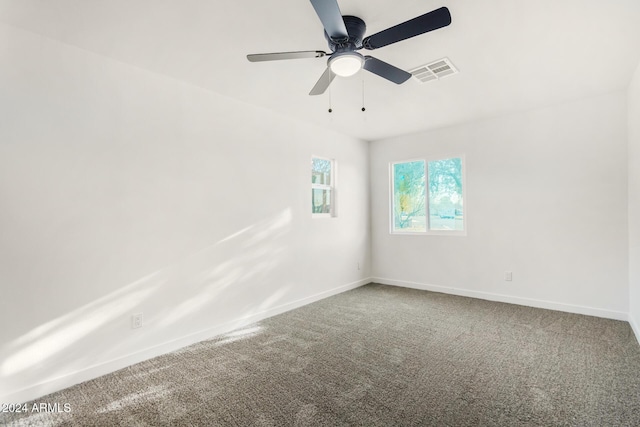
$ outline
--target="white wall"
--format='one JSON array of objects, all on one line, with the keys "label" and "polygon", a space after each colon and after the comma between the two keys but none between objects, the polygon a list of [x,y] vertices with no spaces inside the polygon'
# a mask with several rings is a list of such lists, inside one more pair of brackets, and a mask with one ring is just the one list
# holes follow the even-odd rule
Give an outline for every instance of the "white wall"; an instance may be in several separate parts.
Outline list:
[{"label": "white wall", "polygon": [[[0,330],[0,402],[23,401],[308,302],[362,284],[369,275],[368,143],[345,137],[69,46],[6,26],[0,26]],[[310,211],[310,159],[313,154],[337,159],[339,218],[312,221]],[[131,330],[130,315],[144,311],[145,327]]]},{"label": "white wall", "polygon": [[[438,290],[477,297],[623,319],[627,319],[628,303],[627,223],[627,176],[626,97],[622,92],[417,134],[371,143],[372,262],[374,279],[384,283]],[[389,234],[389,162],[428,156],[445,156],[463,154],[466,158],[467,199],[464,206],[468,221],[467,237],[395,235]],[[503,281],[506,270],[513,271],[513,282]]]},{"label": "white wall", "polygon": [[629,174],[628,189],[629,219],[629,283],[630,295],[629,320],[640,342],[640,63],[636,70],[628,91],[628,136],[629,144],[628,148],[629,154],[628,168]]}]

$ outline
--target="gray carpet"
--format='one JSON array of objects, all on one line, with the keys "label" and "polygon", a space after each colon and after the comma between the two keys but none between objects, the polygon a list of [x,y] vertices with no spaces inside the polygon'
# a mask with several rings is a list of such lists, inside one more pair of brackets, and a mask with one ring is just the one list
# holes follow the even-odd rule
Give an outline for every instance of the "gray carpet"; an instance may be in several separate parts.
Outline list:
[{"label": "gray carpet", "polygon": [[553,426],[640,426],[640,348],[628,324],[624,322],[415,290],[370,284],[258,323],[214,340],[202,342],[41,398],[38,402],[69,402],[72,413],[15,415],[2,414],[0,422],[12,426],[34,425],[43,426],[156,426],[160,425],[227,426]]}]

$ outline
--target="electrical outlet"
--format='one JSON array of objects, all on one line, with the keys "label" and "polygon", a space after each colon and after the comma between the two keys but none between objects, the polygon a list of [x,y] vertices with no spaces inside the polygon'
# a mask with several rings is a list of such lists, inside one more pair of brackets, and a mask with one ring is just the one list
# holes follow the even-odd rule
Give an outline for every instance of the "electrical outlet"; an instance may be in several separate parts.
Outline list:
[{"label": "electrical outlet", "polygon": [[132,329],[141,328],[143,325],[143,313],[136,313],[131,316],[131,327]]},{"label": "electrical outlet", "polygon": [[510,271],[505,271],[504,276],[504,280],[507,281],[512,281],[512,272]]}]

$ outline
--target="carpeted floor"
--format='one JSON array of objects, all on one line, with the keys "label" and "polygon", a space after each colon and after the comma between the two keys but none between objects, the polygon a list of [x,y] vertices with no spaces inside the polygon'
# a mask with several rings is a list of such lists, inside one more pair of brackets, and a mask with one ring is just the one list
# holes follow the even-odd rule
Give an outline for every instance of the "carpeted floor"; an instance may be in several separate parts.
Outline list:
[{"label": "carpeted floor", "polygon": [[12,426],[34,425],[41,426],[156,426],[160,425],[227,426],[545,426],[640,426],[640,348],[628,324],[624,322],[415,290],[371,284],[263,321],[214,340],[206,341],[47,396],[37,401],[69,403],[72,412],[55,414],[33,413],[21,417],[1,414],[0,422]]}]

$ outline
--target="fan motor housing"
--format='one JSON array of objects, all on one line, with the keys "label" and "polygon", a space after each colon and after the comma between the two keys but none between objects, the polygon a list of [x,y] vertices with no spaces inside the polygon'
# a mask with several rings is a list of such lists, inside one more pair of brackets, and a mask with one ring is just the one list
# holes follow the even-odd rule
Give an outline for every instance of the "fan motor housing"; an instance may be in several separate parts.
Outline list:
[{"label": "fan motor housing", "polygon": [[354,16],[347,15],[342,17],[349,36],[347,40],[331,39],[325,30],[324,35],[328,42],[329,47],[332,52],[347,50],[362,49],[362,42],[366,29],[366,23],[361,19]]}]

